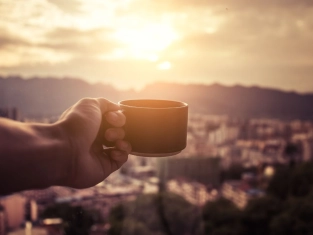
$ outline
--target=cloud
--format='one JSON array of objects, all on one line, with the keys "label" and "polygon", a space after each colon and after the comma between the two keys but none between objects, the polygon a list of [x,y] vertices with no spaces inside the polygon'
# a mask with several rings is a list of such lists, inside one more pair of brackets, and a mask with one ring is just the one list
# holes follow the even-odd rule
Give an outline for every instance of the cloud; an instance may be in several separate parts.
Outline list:
[{"label": "cloud", "polygon": [[73,14],[83,13],[82,12],[82,8],[81,10],[82,5],[80,1],[78,0],[65,0],[67,1],[61,0],[46,0],[57,7],[62,11],[66,13]]},{"label": "cloud", "polygon": [[37,42],[33,42],[17,34],[12,33],[7,30],[2,28],[0,31],[0,54],[2,58],[0,61],[0,67],[15,66],[19,64],[31,64],[38,63],[42,66],[43,63],[63,63],[68,60],[81,57],[92,58],[102,56],[105,54],[110,54],[115,48],[119,46],[115,41],[109,39],[109,34],[111,30],[102,28],[87,30],[83,30],[72,28],[56,28],[46,33],[42,39]]},{"label": "cloud", "polygon": [[0,73],[5,75],[14,74],[22,74],[27,77],[30,77],[35,75],[45,77],[49,76],[66,77],[68,76],[87,79],[88,81],[95,82],[99,82],[99,81],[112,84],[119,88],[139,87],[149,82],[158,80],[163,74],[156,68],[156,64],[145,60],[121,59],[123,60],[99,60],[95,58],[78,57],[62,63],[38,63],[31,66],[25,65],[21,65],[2,68],[0,66]]},{"label": "cloud", "polygon": [[[206,64],[206,69],[199,70],[199,61],[187,61],[183,64],[172,63],[173,66],[171,70],[162,71],[156,68],[156,64],[145,61],[126,60],[106,61],[100,61],[96,59],[86,58],[77,58],[63,63],[49,63],[35,64],[31,66],[25,65],[21,65],[13,67],[0,68],[0,72],[4,75],[17,74],[23,74],[23,76],[30,77],[35,75],[41,77],[49,77],[53,76],[60,77],[65,77],[69,76],[78,78],[82,78],[92,82],[98,81],[115,85],[118,88],[141,87],[146,84],[156,81],[163,81],[185,83],[210,83],[217,82],[230,85],[236,84],[265,86],[288,90],[296,90],[304,92],[312,91],[313,87],[311,74],[313,73],[313,66],[289,67],[280,67],[263,69],[265,67],[250,67],[243,69],[236,67],[214,67],[210,68],[210,65]],[[205,75],[205,80],[201,79]]]},{"label": "cloud", "polygon": [[0,50],[2,49],[10,46],[21,45],[27,46],[30,45],[30,42],[26,39],[18,35],[11,32],[4,28],[1,28],[0,26]]},{"label": "cloud", "polygon": [[30,41],[30,40],[18,34],[10,32],[10,31],[4,28],[0,28],[0,68],[7,67],[12,67],[19,66],[25,64],[29,65],[47,63],[57,63],[67,61],[72,57],[68,53],[57,51]]},{"label": "cloud", "polygon": [[[147,83],[158,79],[171,81],[194,82],[216,82],[272,85],[284,87],[288,89],[297,86],[303,90],[313,87],[305,84],[313,84],[311,77],[313,62],[313,0],[197,0],[155,0],[149,1],[141,0],[106,2],[92,0],[83,2],[76,0],[65,1],[51,0],[36,11],[44,8],[44,13],[37,15],[20,12],[21,18],[16,15],[13,20],[0,20],[0,43],[0,57],[12,58],[0,72],[6,73],[17,71],[23,74],[72,75],[83,77],[90,80],[111,80],[117,84]],[[178,36],[162,53],[157,54],[160,60],[154,63],[123,55],[127,48],[127,43],[121,44],[112,36],[121,29],[139,29],[143,26],[162,24],[174,29]],[[168,71],[156,71],[157,64],[167,60],[172,66]],[[122,56],[112,57],[117,49],[125,49]],[[6,10],[1,13],[11,16]],[[25,23],[33,27],[24,28]],[[297,79],[304,82],[296,83]],[[32,35],[33,31],[40,33]],[[101,12],[105,7],[105,13]]]},{"label": "cloud", "polygon": [[225,7],[236,8],[246,9],[251,8],[270,7],[277,6],[286,8],[299,6],[304,7],[309,7],[313,6],[312,0],[257,0],[253,1],[249,0],[235,0],[237,1],[231,0],[196,0],[192,1],[186,0],[173,0],[169,1],[165,0],[154,0],[150,5],[154,4],[161,7],[173,10],[175,9],[180,10],[184,8],[196,7],[197,8],[223,6]]},{"label": "cloud", "polygon": [[[229,13],[217,13],[217,18],[224,14],[224,18],[213,33],[206,32],[206,24],[202,24],[202,29],[198,26],[197,30],[186,33],[182,39],[171,46],[164,54],[165,58],[175,54],[175,51],[186,51],[183,55],[186,59],[191,58],[200,61],[207,61],[211,67],[222,60],[224,65],[231,66],[229,62],[233,65],[247,66],[256,65],[263,66],[268,65],[272,66],[279,65],[307,65],[312,63],[313,53],[313,49],[310,45],[313,40],[313,8],[298,10],[300,9],[296,9],[288,11],[282,10],[270,10],[259,14],[253,10],[242,9],[241,11],[233,11]],[[188,22],[181,22],[183,24]]]},{"label": "cloud", "polygon": [[100,28],[87,30],[83,30],[72,28],[56,28],[46,34],[46,42],[39,45],[42,47],[45,47],[60,51],[65,51],[71,53],[76,56],[95,56],[111,52],[119,45],[109,37],[112,32],[112,29]]}]

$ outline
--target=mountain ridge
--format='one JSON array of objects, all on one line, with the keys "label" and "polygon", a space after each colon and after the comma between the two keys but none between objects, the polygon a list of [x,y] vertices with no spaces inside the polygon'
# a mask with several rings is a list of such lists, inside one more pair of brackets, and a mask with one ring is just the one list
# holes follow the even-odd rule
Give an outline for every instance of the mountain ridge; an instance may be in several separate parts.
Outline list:
[{"label": "mountain ridge", "polygon": [[4,77],[0,77],[0,107],[17,107],[24,116],[36,116],[40,115],[45,116],[58,115],[81,98],[86,97],[103,97],[115,102],[125,99],[151,98],[160,99],[168,99],[184,101],[189,104],[191,112],[208,114],[225,115],[247,118],[253,117],[257,118],[261,117],[268,118],[286,118],[313,119],[313,109],[310,107],[313,102],[313,93],[307,93],[303,94],[293,91],[284,91],[272,88],[264,88],[256,86],[247,87],[241,85],[227,86],[216,83],[210,85],[198,84],[184,84],[160,82],[149,84],[139,91],[131,90],[119,90],[109,84],[105,84],[101,83],[91,84],[83,80],[74,78],[38,78],[24,79],[18,76]]}]

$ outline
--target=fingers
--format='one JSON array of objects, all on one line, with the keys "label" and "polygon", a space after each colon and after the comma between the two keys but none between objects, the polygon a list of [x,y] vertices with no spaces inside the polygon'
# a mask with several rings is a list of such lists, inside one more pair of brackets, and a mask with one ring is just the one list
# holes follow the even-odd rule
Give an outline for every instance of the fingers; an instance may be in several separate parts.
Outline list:
[{"label": "fingers", "polygon": [[117,142],[116,140],[116,144],[114,148],[113,147],[104,149],[103,151],[110,157],[113,159],[115,156],[117,161],[118,159],[118,154],[113,156],[112,157],[112,152],[121,152],[126,154],[126,155],[130,154],[132,149],[130,143],[126,141],[122,140],[118,140]]},{"label": "fingers", "polygon": [[[120,109],[119,105],[112,102],[106,99],[102,98],[96,98],[98,99],[90,98],[84,98],[80,100],[75,104],[74,103],[73,107],[81,106],[88,106],[99,107],[101,111],[102,114],[104,114],[107,112],[120,110]],[[72,107],[71,107],[66,110],[65,113],[67,113]],[[64,115],[65,114],[61,115],[64,116]]]},{"label": "fingers", "polygon": [[111,111],[115,111],[120,110],[120,109],[119,105],[116,104],[106,99],[102,98],[97,98],[96,100],[98,101],[100,109],[103,115],[104,114],[107,112]]},{"label": "fingers", "polygon": [[112,152],[111,150],[111,154],[110,157],[112,161],[112,172],[118,170],[128,159],[128,154],[125,152],[114,150]]},{"label": "fingers", "polygon": [[109,156],[113,161],[115,164],[117,168],[118,169],[113,169],[115,170],[119,169],[127,160],[129,155],[131,151],[131,145],[127,142],[122,140],[118,140],[116,143],[116,148],[111,151]]},{"label": "fingers", "polygon": [[121,140],[117,140],[116,143],[115,148],[111,148],[108,153],[109,157],[114,161],[118,162],[122,164],[127,161],[128,156],[131,152],[131,145],[127,141]]},{"label": "fingers", "polygon": [[128,159],[128,153],[117,149],[115,148],[107,148],[109,149],[104,149],[103,153],[98,156],[99,158],[100,164],[101,162],[104,178],[104,179],[110,175],[112,173],[120,168]]},{"label": "fingers", "polygon": [[109,112],[105,114],[105,117],[108,123],[116,127],[121,127],[125,125],[126,119],[125,115],[122,112],[116,111],[112,112]]},{"label": "fingers", "polygon": [[130,154],[132,149],[130,143],[126,141],[122,140],[118,140],[117,142],[116,140],[116,147],[118,150],[126,152],[128,154]]},{"label": "fingers", "polygon": [[110,154],[110,157],[113,161],[117,162],[119,166],[120,166],[126,162],[128,158],[128,154],[125,152],[116,150],[112,150]]},{"label": "fingers", "polygon": [[[131,145],[127,142],[122,140],[118,140],[117,142],[116,140],[116,144],[115,148],[113,148],[105,149],[104,151],[109,158],[110,160],[111,168],[111,172],[118,170],[127,160],[129,155],[131,151]],[[108,163],[103,163],[106,164]]]},{"label": "fingers", "polygon": [[123,113],[116,111],[118,112],[109,112],[105,115],[103,115],[103,119],[106,121],[102,121],[102,124],[99,131],[101,142],[103,144],[108,147],[114,146],[116,141],[119,140],[124,139],[125,135],[124,131],[121,127],[125,125],[126,118]]},{"label": "fingers", "polygon": [[124,139],[125,135],[125,131],[121,128],[110,128],[106,130],[104,135],[106,140],[112,142],[114,142],[118,140]]}]

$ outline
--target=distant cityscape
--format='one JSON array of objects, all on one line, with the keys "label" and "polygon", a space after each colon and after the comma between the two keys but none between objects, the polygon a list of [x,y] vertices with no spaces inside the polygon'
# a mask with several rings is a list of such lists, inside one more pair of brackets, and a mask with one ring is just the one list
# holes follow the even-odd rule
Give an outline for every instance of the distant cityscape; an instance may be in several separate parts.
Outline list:
[{"label": "distant cityscape", "polygon": [[[201,207],[209,201],[225,198],[231,201],[239,208],[244,208],[251,199],[264,196],[267,183],[274,174],[277,165],[286,165],[301,162],[311,161],[313,157],[313,123],[309,121],[293,120],[288,121],[275,119],[241,119],[224,116],[190,113],[188,131],[187,148],[178,155],[162,159],[130,156],[128,162],[118,171],[96,186],[91,188],[79,190],[63,187],[53,187],[42,190],[31,190],[0,197],[0,235],[33,234],[63,234],[57,229],[61,222],[57,220],[47,221],[40,216],[45,209],[52,205],[66,203],[75,206],[80,206],[89,211],[97,211],[97,217],[91,230],[90,234],[106,234],[110,225],[107,219],[110,213],[111,208],[121,202],[134,200],[139,195],[156,193],[162,190],[179,195],[195,206]],[[0,116],[6,118],[28,122],[38,122],[51,123],[56,121],[57,117],[34,119],[20,116],[17,108],[0,108]]]}]

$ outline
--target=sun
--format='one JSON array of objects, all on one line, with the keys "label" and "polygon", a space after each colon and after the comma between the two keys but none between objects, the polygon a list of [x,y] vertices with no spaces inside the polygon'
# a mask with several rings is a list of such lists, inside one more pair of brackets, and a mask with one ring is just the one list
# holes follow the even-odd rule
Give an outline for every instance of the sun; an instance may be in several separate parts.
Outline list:
[{"label": "sun", "polygon": [[157,68],[160,70],[169,70],[171,67],[171,63],[167,61],[163,62],[159,64],[158,64]]},{"label": "sun", "polygon": [[136,28],[126,28],[117,30],[115,36],[116,39],[125,46],[125,50],[133,57],[138,58],[142,58],[154,61],[158,60],[158,54],[165,49],[174,42],[178,38],[177,34],[171,26],[164,24],[148,24],[144,26]]}]

